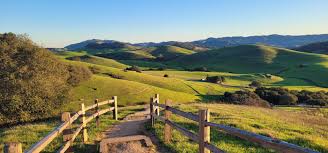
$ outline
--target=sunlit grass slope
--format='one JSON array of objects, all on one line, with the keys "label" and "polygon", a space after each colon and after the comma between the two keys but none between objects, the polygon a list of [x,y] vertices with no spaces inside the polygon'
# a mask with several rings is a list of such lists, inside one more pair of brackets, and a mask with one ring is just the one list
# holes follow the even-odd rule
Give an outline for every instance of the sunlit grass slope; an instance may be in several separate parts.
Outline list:
[{"label": "sunlit grass slope", "polygon": [[[220,104],[190,104],[186,105],[182,105],[176,106],[180,109],[189,112],[197,113],[199,108],[209,108],[211,112],[211,122],[219,123],[264,135],[276,138],[305,147],[311,148],[320,152],[328,152],[328,120],[326,117],[312,113],[306,113],[309,112],[315,112],[319,111],[315,109],[307,112],[295,110],[291,111],[279,109],[269,109],[247,106]],[[211,142],[221,149],[227,152],[236,153],[244,152],[251,153],[262,153],[273,152],[270,150],[266,149],[254,144],[229,135],[227,134],[213,129],[211,132]],[[173,133],[173,143],[167,144],[170,148],[178,152],[185,153],[190,153],[197,152],[197,144],[190,141],[185,137],[176,131]],[[174,116],[173,119],[181,125],[195,132],[198,132],[197,124],[181,117]],[[161,140],[163,140],[163,124],[157,123],[155,131]]]},{"label": "sunlit grass slope", "polygon": [[267,73],[280,75],[286,80],[293,78],[303,79],[314,84],[322,86],[328,86],[328,56],[324,55],[300,52],[286,49],[270,47],[261,45],[244,45],[242,46],[232,47],[197,53],[179,58],[169,63],[171,66],[186,68],[199,67],[203,66],[213,71],[219,71],[239,73]]}]

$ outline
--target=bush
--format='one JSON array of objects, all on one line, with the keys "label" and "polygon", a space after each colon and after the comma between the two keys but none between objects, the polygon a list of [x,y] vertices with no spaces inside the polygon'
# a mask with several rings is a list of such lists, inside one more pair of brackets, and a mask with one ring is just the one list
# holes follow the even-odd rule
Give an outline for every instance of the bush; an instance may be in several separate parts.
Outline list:
[{"label": "bush", "polygon": [[101,69],[99,67],[95,66],[89,66],[89,70],[94,74],[100,74],[101,73]]},{"label": "bush", "polygon": [[257,81],[252,81],[251,84],[249,84],[250,87],[254,87],[257,88],[262,87],[262,86],[261,82]]},{"label": "bush", "polygon": [[113,78],[118,79],[123,79],[124,77],[123,76],[111,73],[103,73]]},{"label": "bush", "polygon": [[169,75],[168,74],[164,74],[164,77],[169,77]]},{"label": "bush", "polygon": [[279,105],[293,105],[297,104],[298,98],[298,97],[292,94],[288,94],[290,93],[279,96]]},{"label": "bush", "polygon": [[156,70],[161,71],[163,71],[167,68],[161,67],[160,67]]},{"label": "bush", "polygon": [[277,105],[281,105],[280,103],[281,99],[284,99],[282,98],[281,97],[281,96],[289,94],[289,91],[287,89],[281,88],[268,88],[260,87],[255,90],[255,93],[261,98],[271,103],[272,104]]},{"label": "bush", "polygon": [[224,94],[224,98],[223,100],[230,103],[244,105],[248,105],[262,107],[270,107],[270,104],[266,101],[262,99],[256,94],[254,92],[248,91],[236,91],[235,93],[225,92]]},{"label": "bush", "polygon": [[209,72],[207,68],[205,67],[197,67],[199,68],[194,68],[193,71],[198,71]]},{"label": "bush", "polygon": [[87,80],[92,77],[92,72],[87,68],[83,66],[69,65],[68,68],[69,75],[68,82],[71,86],[76,86],[81,82]]},{"label": "bush", "polygon": [[311,99],[307,101],[306,100],[306,104],[311,105],[326,106],[328,106],[328,105],[327,101],[326,101],[322,99]]},{"label": "bush", "polygon": [[271,103],[275,105],[292,105],[299,104],[318,105],[323,106],[328,105],[328,93],[323,91],[315,92],[308,91],[304,90],[300,91],[293,91],[295,90],[290,91],[286,89],[280,88],[265,88],[261,87],[263,88],[256,88],[255,93],[259,95],[262,99],[266,100]]},{"label": "bush", "polygon": [[6,124],[30,121],[38,119],[50,117],[53,113],[53,110],[60,107],[62,103],[66,100],[68,91],[69,91],[70,87],[67,81],[70,76],[67,70],[67,66],[59,60],[49,51],[43,48],[37,46],[25,36],[20,36],[10,33],[5,34],[0,34],[0,112],[0,125]]},{"label": "bush", "polygon": [[133,71],[135,71],[141,73],[141,69],[137,66],[133,65],[133,66],[126,68],[126,70]]},{"label": "bush", "polygon": [[221,76],[207,76],[206,79],[207,82],[216,83],[221,83],[226,81],[225,77]]}]

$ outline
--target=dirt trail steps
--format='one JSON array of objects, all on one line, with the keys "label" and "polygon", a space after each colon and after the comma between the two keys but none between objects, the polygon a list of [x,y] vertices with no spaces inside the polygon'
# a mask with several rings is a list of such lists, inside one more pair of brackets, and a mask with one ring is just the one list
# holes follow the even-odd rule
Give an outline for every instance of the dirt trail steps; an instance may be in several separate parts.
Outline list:
[{"label": "dirt trail steps", "polygon": [[100,144],[100,152],[105,153],[137,153],[135,152],[142,153],[154,153],[161,152],[157,146],[156,148],[156,142],[154,146],[151,139],[144,133],[148,133],[145,130],[145,123],[149,121],[149,108],[145,108],[143,111],[137,112],[126,117],[118,124],[111,128],[110,128],[102,133],[102,140]]}]

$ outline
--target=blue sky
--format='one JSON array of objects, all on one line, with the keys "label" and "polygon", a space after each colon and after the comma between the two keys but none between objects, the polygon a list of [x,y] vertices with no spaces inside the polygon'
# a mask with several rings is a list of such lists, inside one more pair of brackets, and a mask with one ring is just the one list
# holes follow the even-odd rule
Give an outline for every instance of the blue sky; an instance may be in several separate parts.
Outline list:
[{"label": "blue sky", "polygon": [[310,34],[317,34],[328,33],[328,0],[87,0],[0,0],[1,11],[0,20],[0,33],[6,32],[25,33],[29,35],[35,42],[45,47],[63,47],[68,44],[94,38],[101,39],[110,39],[128,42],[145,42],[152,41],[156,42],[169,40],[188,41],[202,39],[209,37],[240,36],[275,34],[289,34],[293,35]]}]

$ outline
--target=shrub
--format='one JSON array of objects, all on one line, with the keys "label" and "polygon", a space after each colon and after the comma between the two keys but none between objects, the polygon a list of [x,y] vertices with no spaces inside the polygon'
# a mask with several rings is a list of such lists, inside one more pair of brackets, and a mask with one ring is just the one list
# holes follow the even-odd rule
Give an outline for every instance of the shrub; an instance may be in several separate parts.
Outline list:
[{"label": "shrub", "polygon": [[266,101],[262,99],[256,94],[254,92],[248,91],[237,91],[234,93],[226,92],[225,91],[223,100],[230,103],[244,105],[248,105],[262,107],[270,107],[270,104]]},{"label": "shrub", "polygon": [[37,46],[25,36],[16,35],[11,33],[0,34],[0,111],[1,125],[35,120],[48,117],[53,115],[53,110],[61,106],[62,103],[66,100],[69,89],[69,86],[67,82],[69,75],[67,70],[67,66],[56,58],[52,53],[45,49]]},{"label": "shrub", "polygon": [[252,81],[251,84],[248,85],[251,87],[256,87],[254,88],[262,87],[262,86],[261,82],[257,81]]},{"label": "shrub", "polygon": [[216,83],[221,83],[226,81],[225,77],[221,76],[207,76],[206,79],[207,82]]},{"label": "shrub", "polygon": [[292,105],[299,104],[318,105],[323,106],[327,104],[328,104],[328,93],[323,91],[313,92],[304,90],[300,91],[293,91],[295,90],[290,91],[286,89],[282,88],[265,88],[261,87],[263,88],[256,88],[255,93],[259,95],[262,99],[266,100],[271,103],[275,105]]},{"label": "shrub", "polygon": [[164,77],[169,77],[169,75],[168,74],[164,74]]},{"label": "shrub", "polygon": [[69,65],[68,68],[69,75],[68,82],[71,86],[76,86],[81,82],[87,80],[92,77],[92,72],[87,68],[83,66],[71,65]]},{"label": "shrub", "polygon": [[261,98],[271,103],[272,104],[276,105],[280,105],[279,101],[280,101],[281,98],[279,98],[283,95],[285,95],[289,94],[289,91],[287,89],[281,88],[268,88],[260,87],[255,90],[255,93]]},{"label": "shrub", "polygon": [[307,100],[306,103],[306,104],[311,105],[326,106],[328,106],[328,105],[327,101],[326,101],[322,99],[309,99],[311,100]]},{"label": "shrub", "polygon": [[101,73],[101,69],[99,67],[95,66],[89,66],[89,70],[94,74],[100,74]]},{"label": "shrub", "polygon": [[103,73],[113,78],[118,79],[123,79],[124,77],[123,76],[111,73]]},{"label": "shrub", "polygon": [[141,69],[137,66],[133,65],[133,66],[126,68],[126,70],[133,71],[135,71],[141,73]]},{"label": "shrub", "polygon": [[166,69],[167,68],[161,67],[160,67],[156,70],[161,71],[162,71]]},{"label": "shrub", "polygon": [[198,71],[209,72],[207,68],[205,67],[197,67],[199,68],[194,68],[193,71]]},{"label": "shrub", "polygon": [[287,93],[289,94],[280,95],[279,98],[279,105],[293,105],[297,104],[298,98],[298,97],[292,94],[291,94]]}]

